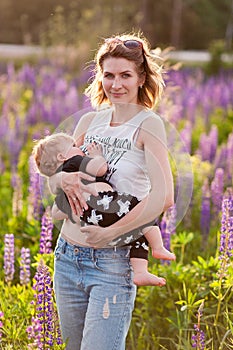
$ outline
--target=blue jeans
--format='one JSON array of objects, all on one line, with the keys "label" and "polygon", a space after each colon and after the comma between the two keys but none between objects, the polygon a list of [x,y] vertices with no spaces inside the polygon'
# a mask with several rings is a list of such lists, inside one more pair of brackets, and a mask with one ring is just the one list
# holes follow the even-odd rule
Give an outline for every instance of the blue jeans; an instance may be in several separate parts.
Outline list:
[{"label": "blue jeans", "polygon": [[136,293],[136,288],[132,281],[132,271],[129,260],[129,247],[100,249],[86,248],[69,244],[61,237],[59,237],[55,251],[55,259],[54,286],[63,340],[67,342],[67,350],[125,350],[125,341],[130,324]]}]

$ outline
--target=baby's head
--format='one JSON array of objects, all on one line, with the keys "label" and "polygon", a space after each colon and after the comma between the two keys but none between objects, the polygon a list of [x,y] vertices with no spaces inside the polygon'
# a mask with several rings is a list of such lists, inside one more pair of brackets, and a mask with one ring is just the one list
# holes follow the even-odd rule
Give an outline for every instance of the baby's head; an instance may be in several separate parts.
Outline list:
[{"label": "baby's head", "polygon": [[48,176],[52,176],[56,171],[61,164],[66,160],[76,155],[84,156],[84,154],[77,146],[76,148],[75,139],[71,136],[64,133],[58,133],[47,136],[39,141],[34,147],[33,150],[33,155],[36,162],[37,167],[41,174]]}]

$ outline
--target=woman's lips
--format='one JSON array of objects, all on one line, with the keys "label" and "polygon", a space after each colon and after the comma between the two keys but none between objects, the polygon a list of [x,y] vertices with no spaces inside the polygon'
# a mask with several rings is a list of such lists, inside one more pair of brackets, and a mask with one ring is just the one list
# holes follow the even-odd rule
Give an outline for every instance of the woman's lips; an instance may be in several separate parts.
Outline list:
[{"label": "woman's lips", "polygon": [[124,95],[124,93],[119,93],[111,92],[111,95],[114,97],[120,97]]}]

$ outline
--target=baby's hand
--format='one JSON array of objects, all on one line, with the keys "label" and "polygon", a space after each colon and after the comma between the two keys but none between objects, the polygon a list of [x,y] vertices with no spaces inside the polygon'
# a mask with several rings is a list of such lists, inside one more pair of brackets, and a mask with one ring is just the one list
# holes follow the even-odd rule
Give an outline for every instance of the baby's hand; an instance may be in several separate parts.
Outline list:
[{"label": "baby's hand", "polygon": [[101,145],[94,142],[90,144],[86,147],[89,155],[90,157],[101,156],[103,155],[102,151],[102,147]]}]

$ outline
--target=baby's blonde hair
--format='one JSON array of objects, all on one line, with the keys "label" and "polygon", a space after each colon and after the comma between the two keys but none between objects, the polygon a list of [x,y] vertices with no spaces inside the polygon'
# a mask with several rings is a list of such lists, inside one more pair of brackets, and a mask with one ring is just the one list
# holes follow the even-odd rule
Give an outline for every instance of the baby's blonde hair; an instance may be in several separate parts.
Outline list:
[{"label": "baby's blonde hair", "polygon": [[75,139],[71,136],[67,134],[61,132],[47,136],[44,138],[38,141],[36,145],[34,146],[32,154],[33,154],[37,167],[40,173],[44,175],[49,177],[53,175],[56,171],[59,165],[59,161],[58,161],[57,157],[59,153],[64,153],[64,145],[60,144],[64,141],[72,143],[75,143]]}]

